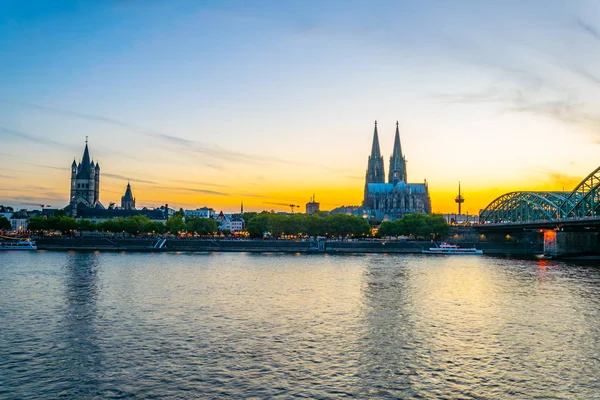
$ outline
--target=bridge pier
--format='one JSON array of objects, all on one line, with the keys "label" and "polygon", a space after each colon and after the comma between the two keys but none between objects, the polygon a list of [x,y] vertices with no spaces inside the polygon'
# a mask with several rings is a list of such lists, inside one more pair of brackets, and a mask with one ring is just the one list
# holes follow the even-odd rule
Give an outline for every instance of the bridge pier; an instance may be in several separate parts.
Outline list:
[{"label": "bridge pier", "polygon": [[548,230],[544,230],[544,253],[554,256],[561,256],[593,254],[600,254],[600,237],[598,232],[575,232]]}]

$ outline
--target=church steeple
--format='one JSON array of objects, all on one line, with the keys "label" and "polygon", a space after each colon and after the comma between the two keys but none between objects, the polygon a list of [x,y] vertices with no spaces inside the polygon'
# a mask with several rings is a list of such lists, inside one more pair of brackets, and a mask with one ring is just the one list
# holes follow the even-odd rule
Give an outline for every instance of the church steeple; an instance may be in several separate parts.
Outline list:
[{"label": "church steeple", "polygon": [[103,208],[99,201],[100,167],[90,156],[88,145],[88,139],[86,135],[86,142],[82,158],[79,164],[74,161],[71,166],[71,185],[69,211],[72,217],[77,215],[77,209],[81,207],[94,208],[98,207]]},{"label": "church steeple", "polygon": [[372,147],[371,156],[373,158],[382,156],[381,155],[381,154],[378,136],[377,125],[377,121],[375,121],[374,125],[374,131]]},{"label": "church steeple", "polygon": [[91,174],[91,170],[95,167],[91,166],[91,161],[88,148],[88,141],[86,136],[86,143],[84,151],[83,156],[79,165],[78,176],[78,178],[88,178]]},{"label": "church steeple", "polygon": [[384,162],[383,158],[381,155],[378,136],[377,125],[377,121],[375,121],[375,125],[373,137],[372,150],[368,160],[368,166],[366,176],[366,183],[385,183]]},{"label": "church steeple", "polygon": [[399,124],[397,120],[396,125],[396,129],[394,142],[393,153],[390,159],[388,182],[395,184],[401,181],[407,182],[407,178],[406,163],[405,159],[402,153],[400,140],[399,129]]},{"label": "church steeple", "polygon": [[135,208],[135,199],[133,196],[131,188],[129,181],[128,182],[124,196],[122,196],[121,201],[121,208],[125,210],[134,210]]}]

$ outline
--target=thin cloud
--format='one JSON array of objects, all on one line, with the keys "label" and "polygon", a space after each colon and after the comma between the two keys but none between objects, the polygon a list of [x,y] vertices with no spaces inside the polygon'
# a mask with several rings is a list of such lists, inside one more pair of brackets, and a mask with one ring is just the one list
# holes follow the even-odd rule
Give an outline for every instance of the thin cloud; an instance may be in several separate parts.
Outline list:
[{"label": "thin cloud", "polygon": [[182,191],[200,193],[212,195],[223,196],[230,196],[230,194],[225,193],[221,192],[203,189],[188,188],[182,187],[173,187],[161,186],[157,186],[154,188],[159,189],[173,191]]},{"label": "thin cloud", "polygon": [[151,184],[155,184],[158,182],[128,177],[123,175],[110,173],[101,172],[101,177],[107,177],[116,179],[121,180],[134,182]]},{"label": "thin cloud", "polygon": [[193,181],[187,180],[173,179],[172,182],[187,183],[187,184],[200,185],[208,186],[217,187],[227,188],[228,186],[226,185],[218,184],[207,182],[203,182]]},{"label": "thin cloud", "polygon": [[269,196],[256,194],[242,193],[236,195],[238,196],[245,197],[262,198],[269,198]]},{"label": "thin cloud", "polygon": [[[433,96],[447,103],[475,104],[480,103],[497,103],[501,113],[526,113],[544,117],[587,129],[597,135],[600,130],[600,115],[590,112],[588,103],[579,98],[575,92],[542,78],[531,72],[497,65],[488,67],[502,72],[498,80],[490,87],[479,92],[436,95]],[[559,67],[582,77],[586,80],[600,85],[600,80],[580,67],[560,65]]]},{"label": "thin cloud", "polygon": [[58,142],[48,138],[40,137],[23,132],[15,130],[0,126],[0,137],[4,136],[5,137],[11,137],[20,139],[36,143],[41,143],[61,147],[68,147],[66,144]]},{"label": "thin cloud", "polygon": [[67,170],[71,170],[70,169],[69,167],[58,167],[54,166],[42,165],[31,163],[22,163],[22,164],[34,166],[46,169],[51,169],[63,171]]},{"label": "thin cloud", "polygon": [[263,162],[272,162],[299,165],[308,165],[304,163],[295,162],[271,156],[261,156],[233,151],[221,147],[217,145],[207,143],[183,138],[160,132],[149,130],[135,125],[110,118],[67,110],[54,108],[26,102],[11,102],[11,103],[43,111],[71,117],[109,124],[117,126],[138,134],[156,139],[170,146],[178,148],[178,150],[201,155],[216,159],[221,159],[230,162],[250,163]]},{"label": "thin cloud", "polygon": [[17,178],[13,176],[3,175],[0,174],[0,178],[9,179],[15,179]]},{"label": "thin cloud", "polygon": [[576,25],[584,32],[591,36],[597,40],[600,40],[600,32],[595,28],[584,21],[582,19],[578,18],[577,20],[576,18]]},{"label": "thin cloud", "polygon": [[538,187],[551,190],[561,190],[569,192],[575,188],[581,181],[583,177],[578,175],[570,175],[563,172],[544,168],[534,168],[533,170],[536,174],[536,179],[538,182]]}]

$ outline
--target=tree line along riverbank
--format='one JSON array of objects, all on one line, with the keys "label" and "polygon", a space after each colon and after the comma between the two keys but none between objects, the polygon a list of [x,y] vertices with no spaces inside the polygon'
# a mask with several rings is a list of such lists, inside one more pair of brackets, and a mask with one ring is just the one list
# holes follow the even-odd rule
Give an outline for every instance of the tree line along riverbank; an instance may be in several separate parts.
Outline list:
[{"label": "tree line along riverbank", "polygon": [[[409,236],[427,239],[439,239],[448,234],[449,226],[441,215],[411,214],[395,221],[385,221],[381,223],[371,223],[363,218],[342,214],[325,215],[321,214],[305,214],[283,215],[266,212],[258,213],[251,212],[243,214],[246,235],[252,238],[262,238],[266,236],[275,238],[284,237],[345,237],[358,238],[396,236]],[[165,223],[151,220],[144,216],[111,219],[98,222],[81,218],[77,219],[63,215],[32,217],[28,222],[28,230],[37,234],[47,232],[59,232],[63,235],[85,232],[114,233],[126,233],[132,235],[160,235],[168,233],[174,235],[198,235],[211,236],[232,233],[220,229],[217,221],[211,218],[184,217],[182,213],[174,213]]]}]

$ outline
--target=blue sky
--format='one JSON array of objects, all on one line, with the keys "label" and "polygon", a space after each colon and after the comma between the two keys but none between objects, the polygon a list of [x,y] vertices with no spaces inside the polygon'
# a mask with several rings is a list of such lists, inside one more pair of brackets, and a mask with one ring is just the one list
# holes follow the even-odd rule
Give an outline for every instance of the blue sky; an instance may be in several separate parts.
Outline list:
[{"label": "blue sky", "polygon": [[0,203],[14,204],[48,202],[57,206],[67,204],[70,162],[81,157],[85,136],[89,136],[91,154],[102,163],[102,202],[119,201],[129,177],[139,204],[150,206],[166,203],[190,207],[206,205],[233,211],[243,198],[247,209],[265,209],[264,202],[305,202],[314,192],[325,208],[360,203],[374,119],[378,120],[383,154],[390,154],[396,120],[400,121],[402,146],[408,160],[409,182],[429,181],[434,211],[451,212],[458,180],[462,182],[467,209],[474,213],[505,191],[523,189],[568,190],[598,165],[600,60],[600,18],[596,1],[283,1],[230,2],[164,1],[43,2],[3,1],[0,17]]}]

